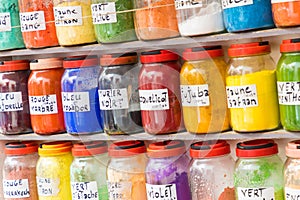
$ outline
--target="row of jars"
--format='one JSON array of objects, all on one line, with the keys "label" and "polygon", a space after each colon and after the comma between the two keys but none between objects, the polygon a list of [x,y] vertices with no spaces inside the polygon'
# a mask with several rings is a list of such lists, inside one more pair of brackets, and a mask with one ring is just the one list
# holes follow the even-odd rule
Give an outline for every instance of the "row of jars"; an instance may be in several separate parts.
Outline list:
[{"label": "row of jars", "polygon": [[0,50],[20,48],[40,48],[60,45],[65,46],[92,43],[97,41],[103,43],[108,43],[132,41],[138,38],[142,40],[149,40],[166,38],[180,36],[193,36],[221,32],[225,31],[225,26],[228,32],[236,32],[264,28],[274,27],[273,16],[276,26],[282,27],[300,25],[300,0],[290,0],[280,1],[270,0],[253,0],[241,1],[221,0],[215,0],[195,2],[194,1],[168,0],[154,0],[150,1],[116,0],[111,1],[103,0],[89,0],[85,1],[75,0],[3,0],[0,6]]}]

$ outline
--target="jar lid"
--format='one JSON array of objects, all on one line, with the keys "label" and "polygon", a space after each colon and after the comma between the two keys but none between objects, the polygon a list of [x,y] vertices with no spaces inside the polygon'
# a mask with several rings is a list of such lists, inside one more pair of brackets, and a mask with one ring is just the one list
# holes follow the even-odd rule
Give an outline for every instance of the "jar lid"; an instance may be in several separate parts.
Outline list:
[{"label": "jar lid", "polygon": [[278,147],[276,143],[273,140],[269,139],[260,139],[256,140],[252,140],[238,143],[237,145],[236,152],[237,157],[243,157],[248,158],[253,157],[260,157],[273,155],[278,153]]},{"label": "jar lid", "polygon": [[203,59],[212,58],[223,56],[223,53],[222,46],[218,45],[220,46],[208,46],[189,48],[185,49],[183,53],[183,57],[184,59],[189,61],[190,60],[199,60]]},{"label": "jar lid", "polygon": [[214,141],[216,140],[212,140],[208,141],[198,142],[191,144],[190,150],[190,154],[192,158],[207,158],[221,156],[229,154],[231,152],[230,147],[230,145],[224,140]]},{"label": "jar lid", "polygon": [[16,60],[12,61],[0,61],[0,72],[13,71],[28,70],[29,68],[29,61],[25,60]]},{"label": "jar lid", "polygon": [[291,158],[300,158],[300,140],[294,140],[296,141],[292,141],[288,143],[285,149],[286,151],[286,156],[290,157]]},{"label": "jar lid", "polygon": [[143,52],[142,51],[140,59],[142,64],[149,63],[155,63],[171,61],[177,61],[179,58],[180,57],[176,54],[170,51],[166,50],[157,50],[153,51]]},{"label": "jar lid", "polygon": [[183,154],[186,152],[186,148],[185,145],[183,141],[175,140],[169,140],[167,141],[157,142],[150,144],[148,148],[147,149],[147,155],[152,158],[162,158],[178,156]]},{"label": "jar lid", "polygon": [[280,52],[295,52],[300,51],[300,38],[297,38],[293,39],[283,40],[281,45],[280,46]]},{"label": "jar lid", "polygon": [[110,145],[109,150],[108,148],[109,156],[114,157],[124,157],[133,156],[139,154],[145,153],[146,151],[146,147],[143,141],[123,141],[119,142],[116,142]]},{"label": "jar lid", "polygon": [[51,156],[63,154],[70,152],[71,152],[72,147],[72,143],[68,141],[54,141],[56,142],[51,142],[40,144],[40,147],[38,148],[38,152],[40,156]]},{"label": "jar lid", "polygon": [[67,57],[63,59],[63,67],[66,68],[75,68],[86,67],[90,67],[97,66],[98,64],[98,57],[96,55],[88,56],[84,55],[86,56],[75,56]]},{"label": "jar lid", "polygon": [[238,44],[233,44],[229,46],[228,53],[229,57],[240,57],[247,56],[264,54],[272,52],[271,51],[270,46],[268,41],[265,41],[261,42],[248,43]]},{"label": "jar lid", "polygon": [[5,154],[8,155],[22,155],[36,153],[38,150],[38,144],[34,143],[35,142],[24,141],[22,142],[12,142],[5,144]]},{"label": "jar lid", "polygon": [[129,53],[123,54],[109,54],[103,55],[100,59],[100,65],[103,66],[112,66],[121,65],[136,64],[138,61],[137,53],[133,52]]},{"label": "jar lid", "polygon": [[62,68],[63,66],[63,60],[60,58],[46,58],[48,59],[44,59],[32,60],[30,63],[30,69],[33,70],[51,69],[56,68]]},{"label": "jar lid", "polygon": [[78,143],[74,144],[72,149],[72,153],[74,157],[82,157],[96,155],[102,154],[107,152],[108,151],[107,144],[105,141],[93,141],[89,142],[83,143]]}]

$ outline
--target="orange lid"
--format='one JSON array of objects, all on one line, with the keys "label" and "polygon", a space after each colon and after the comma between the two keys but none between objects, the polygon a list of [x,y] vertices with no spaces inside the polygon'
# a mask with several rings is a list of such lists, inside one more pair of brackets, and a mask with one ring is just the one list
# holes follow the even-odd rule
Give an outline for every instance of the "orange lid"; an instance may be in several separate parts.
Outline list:
[{"label": "orange lid", "polygon": [[169,140],[167,141],[151,143],[147,149],[147,155],[152,158],[161,158],[178,156],[183,154],[186,152],[186,148],[184,143],[183,141],[175,140]]},{"label": "orange lid", "polygon": [[213,157],[226,155],[230,153],[230,145],[224,140],[214,141],[216,140],[212,140],[208,141],[198,142],[192,144],[190,150],[190,154],[192,158],[208,158]]},{"label": "orange lid", "polygon": [[264,54],[272,52],[271,51],[270,46],[268,41],[263,41],[265,42],[244,43],[242,44],[233,44],[229,47],[228,51],[228,55],[231,57],[240,57],[247,56]]},{"label": "orange lid", "polygon": [[104,141],[93,141],[85,143],[80,143],[74,144],[72,149],[72,153],[74,157],[84,157],[89,156],[102,154],[107,152],[108,150],[107,143]]},{"label": "orange lid", "polygon": [[96,55],[91,55],[93,56],[73,56],[64,58],[63,63],[63,67],[66,68],[74,68],[87,67],[91,67],[98,66],[98,60]]},{"label": "orange lid", "polygon": [[114,157],[127,157],[136,155],[141,154],[146,152],[146,147],[143,141],[123,141],[119,142],[116,142],[110,145],[109,150],[108,148],[109,156]]},{"label": "orange lid", "polygon": [[131,53],[121,54],[117,54],[103,55],[100,59],[100,65],[103,66],[110,66],[123,65],[134,64],[138,62],[138,60],[137,53],[133,52]]},{"label": "orange lid", "polygon": [[0,72],[13,71],[28,70],[29,68],[29,61],[25,60],[17,60],[13,61],[0,61]]},{"label": "orange lid", "polygon": [[68,141],[57,141],[53,142],[50,142],[41,144],[39,148],[38,147],[38,152],[40,156],[50,156],[64,154],[70,152],[71,152],[72,147],[72,143]]},{"label": "orange lid", "polygon": [[15,142],[7,143],[5,146],[5,154],[8,155],[22,155],[36,153],[38,150],[38,145],[36,143],[27,141],[22,141],[24,142]]},{"label": "orange lid", "polygon": [[300,140],[294,140],[296,141],[292,141],[288,143],[285,149],[286,151],[286,156],[292,158],[300,158]]},{"label": "orange lid", "polygon": [[191,61],[205,59],[209,58],[213,58],[223,56],[223,53],[222,46],[202,46],[204,47],[199,47],[189,48],[185,49],[185,50],[183,53],[183,58],[186,60]]},{"label": "orange lid", "polygon": [[63,66],[63,60],[60,58],[49,58],[45,59],[42,59],[34,60],[30,62],[30,69],[33,70],[51,69],[56,68],[62,68]]},{"label": "orange lid", "polygon": [[283,40],[281,45],[280,46],[280,52],[284,53],[285,52],[296,52],[300,51],[300,38],[297,38],[293,39]]}]

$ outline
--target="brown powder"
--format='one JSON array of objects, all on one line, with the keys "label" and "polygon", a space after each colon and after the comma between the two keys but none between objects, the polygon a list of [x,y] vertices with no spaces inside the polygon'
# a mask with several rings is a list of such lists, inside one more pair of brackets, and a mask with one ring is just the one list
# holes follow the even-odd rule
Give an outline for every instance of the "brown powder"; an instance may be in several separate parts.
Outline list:
[{"label": "brown powder", "polygon": [[219,197],[218,200],[235,200],[235,192],[234,188],[230,188],[228,187],[224,189],[224,190]]}]

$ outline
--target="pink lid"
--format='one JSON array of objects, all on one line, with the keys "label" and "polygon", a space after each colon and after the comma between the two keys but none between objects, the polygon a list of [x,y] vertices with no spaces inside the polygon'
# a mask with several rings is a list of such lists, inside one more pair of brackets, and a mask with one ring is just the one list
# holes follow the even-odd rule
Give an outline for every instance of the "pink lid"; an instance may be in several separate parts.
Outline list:
[{"label": "pink lid", "polygon": [[286,149],[286,156],[292,158],[300,158],[300,140],[294,140],[296,141],[292,141],[287,144]]}]

